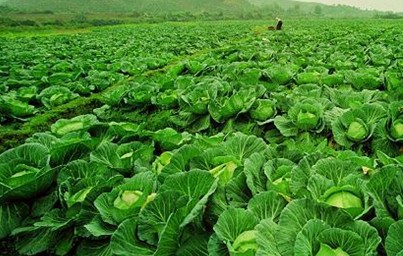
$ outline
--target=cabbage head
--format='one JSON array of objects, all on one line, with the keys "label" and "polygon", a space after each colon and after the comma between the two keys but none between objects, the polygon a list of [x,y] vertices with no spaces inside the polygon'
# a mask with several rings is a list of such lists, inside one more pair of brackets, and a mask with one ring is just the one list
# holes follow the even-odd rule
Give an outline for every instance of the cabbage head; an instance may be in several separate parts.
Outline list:
[{"label": "cabbage head", "polygon": [[292,136],[296,136],[300,131],[312,131],[318,133],[320,133],[324,128],[323,110],[324,106],[320,103],[315,100],[311,99],[305,99],[304,101],[298,102],[290,108],[288,112],[288,116],[278,116],[274,119],[274,123],[276,127],[283,135],[288,137]]},{"label": "cabbage head", "polygon": [[10,116],[19,117],[26,117],[31,115],[35,113],[35,107],[25,102],[19,100],[13,97],[6,95],[2,96],[0,96],[0,113]]},{"label": "cabbage head", "polygon": [[232,246],[233,251],[230,251],[230,255],[233,256],[237,255],[248,256],[252,256],[256,254],[257,248],[258,246],[256,240],[257,235],[257,231],[253,230],[247,230],[249,231],[245,231],[238,236],[233,243]]},{"label": "cabbage head", "polygon": [[[340,145],[349,148],[356,144],[363,143],[369,140],[372,136],[376,127],[380,123],[379,121],[387,116],[387,113],[383,106],[377,103],[373,103],[371,104],[364,104],[355,109],[350,110],[346,112],[332,122],[332,130],[335,141]],[[399,125],[396,126],[398,129]]]},{"label": "cabbage head", "polygon": [[79,95],[70,91],[68,88],[60,86],[52,86],[43,90],[37,97],[42,103],[46,108],[50,109],[56,106],[58,106],[66,103],[78,97]]},{"label": "cabbage head", "polygon": [[388,137],[391,141],[398,142],[402,142],[403,140],[403,101],[398,101],[400,102],[395,102],[391,103],[389,107],[388,118],[386,128],[388,136]]},{"label": "cabbage head", "polygon": [[6,151],[0,155],[0,200],[16,200],[33,198],[47,190],[54,181],[54,170],[49,166],[50,156],[48,148],[38,143],[28,143]]},{"label": "cabbage head", "polygon": [[268,120],[272,118],[277,113],[275,103],[275,101],[267,99],[257,99],[253,105],[249,112],[251,117],[255,120],[263,122]]}]

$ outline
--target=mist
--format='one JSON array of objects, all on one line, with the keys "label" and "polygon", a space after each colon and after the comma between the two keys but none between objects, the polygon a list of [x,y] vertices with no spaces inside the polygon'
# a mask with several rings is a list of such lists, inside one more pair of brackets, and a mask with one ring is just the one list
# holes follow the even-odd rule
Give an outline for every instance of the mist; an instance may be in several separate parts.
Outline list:
[{"label": "mist", "polygon": [[403,5],[402,0],[385,0],[381,1],[377,0],[353,0],[355,1],[347,0],[298,0],[296,1],[307,2],[315,2],[332,5],[335,4],[340,4],[353,6],[358,7],[364,9],[373,9],[377,10],[386,11],[403,12]]}]

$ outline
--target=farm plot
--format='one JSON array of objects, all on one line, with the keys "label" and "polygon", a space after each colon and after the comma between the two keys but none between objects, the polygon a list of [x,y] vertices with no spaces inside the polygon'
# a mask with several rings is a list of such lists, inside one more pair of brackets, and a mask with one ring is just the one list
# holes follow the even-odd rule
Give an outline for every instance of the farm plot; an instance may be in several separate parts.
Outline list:
[{"label": "farm plot", "polygon": [[[104,105],[88,114],[56,121],[47,132],[36,133],[23,144],[0,154],[0,238],[12,241],[18,254],[31,255],[42,253],[57,255],[282,255],[400,255],[403,250],[402,230],[403,162],[403,51],[401,47],[403,22],[368,21],[334,21],[310,22],[279,32],[250,33],[241,41],[228,42],[216,48],[183,58],[164,69],[126,79],[103,92],[100,98]],[[256,25],[248,24],[251,32]]]},{"label": "farm plot", "polygon": [[73,35],[57,36],[21,37],[0,37],[0,42],[2,46],[0,60],[0,120],[4,123],[17,119],[22,119],[66,103],[80,96],[87,96],[95,92],[99,92],[128,77],[138,75],[148,70],[159,69],[182,56],[192,54],[203,49],[219,47],[227,42],[245,37],[250,31],[250,26],[232,22],[224,25],[216,24],[175,24],[128,26],[113,28],[94,29],[91,33]]}]

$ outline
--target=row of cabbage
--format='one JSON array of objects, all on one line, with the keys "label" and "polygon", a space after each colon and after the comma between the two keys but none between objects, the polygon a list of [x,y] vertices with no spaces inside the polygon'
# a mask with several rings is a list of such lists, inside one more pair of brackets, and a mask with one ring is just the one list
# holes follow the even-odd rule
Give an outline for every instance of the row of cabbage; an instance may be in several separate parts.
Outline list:
[{"label": "row of cabbage", "polygon": [[329,140],[308,135],[277,144],[265,142],[262,138],[237,132],[230,134],[219,133],[213,136],[177,132],[170,128],[149,132],[138,124],[129,123],[99,122],[95,116],[87,115],[68,120],[60,120],[52,126],[52,132],[36,134],[24,144],[0,155],[1,184],[0,188],[1,212],[0,238],[14,239],[19,255],[34,255],[42,252],[58,255],[176,255],[381,255],[397,255],[403,251],[401,232],[403,228],[401,196],[403,192],[403,157],[393,158],[378,150],[373,157],[363,156],[351,150],[336,150],[328,146]]},{"label": "row of cabbage", "polygon": [[[228,131],[234,129],[260,136],[265,133],[279,140],[297,136],[304,132],[312,132],[326,137],[333,136],[338,145],[348,148],[355,146],[363,147],[370,153],[381,147],[389,154],[395,155],[399,153],[402,138],[401,123],[401,102],[403,95],[403,52],[399,45],[399,23],[385,31],[370,26],[352,34],[334,25],[334,29],[310,35],[308,30],[295,29],[286,33],[265,34],[249,38],[242,42],[183,61],[170,68],[166,74],[141,78],[125,83],[104,95],[104,101],[107,105],[98,112],[101,118],[113,117],[125,121],[125,112],[155,110],[172,110],[171,124],[179,129],[211,134],[220,129]],[[310,30],[320,29],[311,25]],[[382,25],[389,26],[389,22]]]},{"label": "row of cabbage", "polygon": [[222,131],[230,132],[236,130],[259,136],[265,136],[271,142],[283,141],[289,138],[297,137],[307,132],[326,137],[332,137],[340,148],[350,148],[367,153],[374,153],[378,148],[393,156],[400,154],[403,136],[402,120],[403,77],[396,67],[383,67],[383,71],[371,74],[372,67],[351,70],[337,69],[333,66],[309,65],[305,67],[292,63],[274,63],[247,47],[240,45],[193,59],[184,61],[170,68],[166,74],[142,78],[124,83],[104,94],[103,102],[107,104],[96,112],[101,119],[128,120],[126,113],[137,111],[145,113],[170,109],[171,115],[166,121],[168,126],[173,126],[180,130],[211,134]]},{"label": "row of cabbage", "polygon": [[87,96],[92,93],[102,91],[112,85],[128,77],[140,74],[146,71],[161,68],[181,56],[193,54],[203,49],[219,47],[226,43],[246,36],[250,31],[250,25],[227,21],[224,25],[220,24],[167,24],[128,26],[116,28],[101,28],[84,34],[30,37],[0,37],[1,50],[0,63],[0,109],[1,119],[25,118],[31,116],[39,111],[52,108],[61,105],[81,96]]}]

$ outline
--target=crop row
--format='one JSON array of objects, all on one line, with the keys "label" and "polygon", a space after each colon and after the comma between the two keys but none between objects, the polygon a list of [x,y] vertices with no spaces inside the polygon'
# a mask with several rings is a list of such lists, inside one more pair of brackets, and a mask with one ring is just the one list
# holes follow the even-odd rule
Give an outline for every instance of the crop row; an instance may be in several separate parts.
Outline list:
[{"label": "crop row", "polygon": [[240,39],[250,33],[249,26],[234,22],[229,22],[224,25],[216,24],[167,24],[98,29],[86,34],[59,36],[0,38],[2,53],[0,57],[0,119],[4,122],[17,118],[27,118],[37,113],[66,103],[80,96],[87,96],[92,93],[102,91],[117,82],[131,76],[138,75],[148,70],[159,69],[181,56],[193,54],[203,49],[219,47],[229,41]]}]

